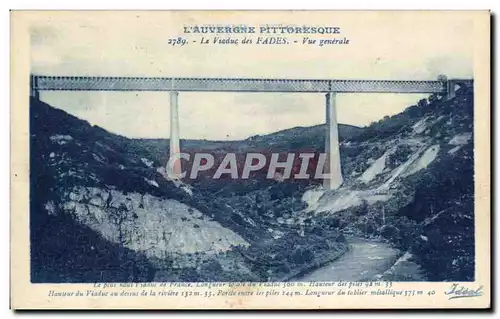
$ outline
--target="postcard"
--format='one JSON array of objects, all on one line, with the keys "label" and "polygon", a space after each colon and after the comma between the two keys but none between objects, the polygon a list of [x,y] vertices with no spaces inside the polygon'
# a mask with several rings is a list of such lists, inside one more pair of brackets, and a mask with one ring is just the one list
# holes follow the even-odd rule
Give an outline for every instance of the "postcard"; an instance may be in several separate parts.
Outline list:
[{"label": "postcard", "polygon": [[16,309],[378,309],[491,308],[490,199],[490,11],[11,11],[11,308]]}]

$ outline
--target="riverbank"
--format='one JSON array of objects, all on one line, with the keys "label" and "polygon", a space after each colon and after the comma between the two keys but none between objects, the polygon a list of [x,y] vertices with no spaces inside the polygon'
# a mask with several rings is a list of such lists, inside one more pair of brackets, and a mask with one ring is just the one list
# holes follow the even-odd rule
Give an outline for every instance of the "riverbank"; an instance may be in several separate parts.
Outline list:
[{"label": "riverbank", "polygon": [[351,245],[346,244],[345,250],[331,254],[327,258],[317,259],[312,263],[306,266],[301,269],[295,271],[294,274],[291,274],[278,280],[283,282],[290,281],[304,281],[299,278],[305,275],[314,271],[320,268],[328,265],[334,262],[339,259],[349,251]]},{"label": "riverbank", "polygon": [[314,271],[308,272],[303,275],[297,275],[292,279],[298,281],[370,281],[390,269],[402,255],[401,251],[392,247],[388,244],[383,242],[359,238],[349,238],[349,247],[348,251],[333,262],[329,262],[322,266],[317,267]]},{"label": "riverbank", "polygon": [[375,276],[375,280],[391,281],[426,281],[427,279],[421,266],[414,261],[414,257],[410,252],[406,252],[387,270],[379,276]]}]

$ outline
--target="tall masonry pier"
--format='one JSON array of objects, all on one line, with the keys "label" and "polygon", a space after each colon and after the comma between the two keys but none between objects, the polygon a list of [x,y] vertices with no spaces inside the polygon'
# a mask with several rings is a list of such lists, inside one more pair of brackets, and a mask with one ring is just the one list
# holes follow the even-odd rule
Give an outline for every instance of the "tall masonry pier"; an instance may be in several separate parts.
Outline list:
[{"label": "tall masonry pier", "polygon": [[337,189],[342,184],[343,180],[341,169],[340,155],[339,138],[336,107],[336,93],[330,93],[332,92],[326,94],[326,123],[325,127],[326,131],[325,144],[325,153],[327,154],[326,171],[330,176],[324,180],[324,188]]},{"label": "tall masonry pier", "polygon": [[180,155],[179,108],[178,98],[181,91],[188,92],[240,92],[321,93],[326,94],[326,143],[325,147],[326,159],[326,172],[330,176],[324,180],[324,186],[329,189],[338,189],[343,183],[341,166],[338,128],[336,106],[336,95],[340,93],[402,93],[406,94],[417,93],[433,93],[438,94],[449,99],[454,97],[461,88],[465,87],[471,89],[473,85],[473,79],[455,79],[449,80],[445,77],[441,77],[436,80],[426,81],[404,80],[359,80],[307,79],[269,79],[247,78],[180,78],[158,77],[104,77],[82,76],[52,76],[32,75],[30,83],[30,95],[38,100],[41,91],[161,91],[170,92],[170,157],[175,159],[172,166],[166,168],[170,176],[179,177],[182,171]]},{"label": "tall masonry pier", "polygon": [[[171,91],[170,94],[170,157],[176,156],[177,157],[180,153],[180,139],[179,124],[178,101],[178,97],[179,93],[176,91]],[[172,178],[180,178],[181,172],[181,159],[179,158],[172,162],[172,167],[169,167],[167,171]]]}]

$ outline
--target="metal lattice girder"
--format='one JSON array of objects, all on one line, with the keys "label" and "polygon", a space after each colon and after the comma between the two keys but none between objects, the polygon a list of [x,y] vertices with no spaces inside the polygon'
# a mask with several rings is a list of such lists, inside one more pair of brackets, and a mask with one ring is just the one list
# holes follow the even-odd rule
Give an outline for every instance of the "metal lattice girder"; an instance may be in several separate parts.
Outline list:
[{"label": "metal lattice girder", "polygon": [[234,78],[177,78],[155,77],[96,77],[46,76],[32,76],[32,89],[36,90],[65,91],[186,91],[229,92],[304,92],[371,93],[443,93],[447,91],[446,81],[412,81],[380,80],[324,80],[302,79],[256,79]]}]

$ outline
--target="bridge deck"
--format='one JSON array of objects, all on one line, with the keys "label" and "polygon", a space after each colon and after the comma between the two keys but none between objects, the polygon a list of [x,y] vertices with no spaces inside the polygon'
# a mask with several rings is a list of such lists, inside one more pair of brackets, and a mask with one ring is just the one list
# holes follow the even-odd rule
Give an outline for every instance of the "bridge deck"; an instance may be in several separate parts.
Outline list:
[{"label": "bridge deck", "polygon": [[156,77],[103,77],[81,76],[76,77],[68,76],[32,76],[32,89],[39,91],[160,91],[188,91],[211,92],[308,92],[319,93],[324,92],[355,93],[446,93],[447,89],[446,81],[430,81],[364,80],[292,79],[222,78],[178,78]]}]

